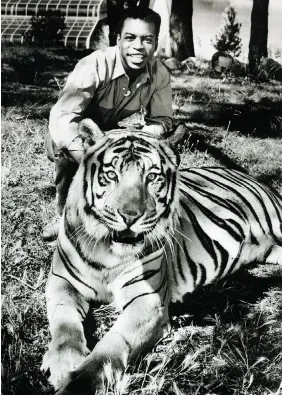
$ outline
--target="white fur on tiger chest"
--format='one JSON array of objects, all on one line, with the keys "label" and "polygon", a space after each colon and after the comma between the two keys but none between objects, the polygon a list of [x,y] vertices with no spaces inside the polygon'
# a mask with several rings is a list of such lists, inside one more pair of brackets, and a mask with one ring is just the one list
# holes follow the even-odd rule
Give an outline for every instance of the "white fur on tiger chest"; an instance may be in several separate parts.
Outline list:
[{"label": "white fur on tiger chest", "polygon": [[87,250],[82,242],[82,249],[87,258],[91,258],[91,260],[83,260],[78,251],[66,236],[63,226],[59,235],[57,252],[54,256],[53,263],[53,271],[58,275],[66,279],[89,301],[93,300],[107,303],[111,303],[114,299],[113,294],[113,281],[126,269],[135,261],[133,256],[129,257],[125,260],[121,257],[114,255],[107,246],[103,243],[88,245]]}]

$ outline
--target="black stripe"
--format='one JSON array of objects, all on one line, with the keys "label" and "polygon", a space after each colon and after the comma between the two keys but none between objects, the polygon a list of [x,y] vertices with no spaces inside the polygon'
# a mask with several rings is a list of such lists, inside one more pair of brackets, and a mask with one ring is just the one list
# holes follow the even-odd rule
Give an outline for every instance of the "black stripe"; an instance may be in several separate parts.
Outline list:
[{"label": "black stripe", "polygon": [[250,242],[254,245],[259,245],[260,244],[257,239],[252,233],[250,237]]},{"label": "black stripe", "polygon": [[218,276],[220,279],[223,273],[226,268],[228,261],[229,257],[229,253],[228,252],[218,241],[214,240],[214,243],[219,252],[221,257],[220,266],[220,270]]},{"label": "black stripe", "polygon": [[82,305],[77,303],[78,306],[83,313],[83,315],[81,314],[82,317],[85,318],[87,313],[84,309]]},{"label": "black stripe", "polygon": [[[147,261],[142,262],[142,266],[146,265],[150,263],[155,260],[159,259],[163,254],[163,252],[161,252],[158,256],[151,259]],[[125,275],[133,271],[131,268],[130,270],[129,270],[125,272],[123,272],[123,275]]]},{"label": "black stripe", "polygon": [[263,260],[265,263],[268,257],[272,251],[273,247],[273,245],[271,246],[270,247],[266,252],[264,256],[264,260]]},{"label": "black stripe", "polygon": [[282,215],[278,209],[280,207],[282,210],[282,200],[281,202],[282,197],[280,196],[278,192],[271,187],[270,186],[266,186],[255,179],[249,176],[248,179],[254,184],[262,190],[268,197],[275,210],[280,223],[282,223],[282,219],[281,215]]},{"label": "black stripe", "polygon": [[[190,169],[189,168],[188,172],[195,175],[199,176],[205,180],[211,183],[211,185],[215,185],[219,187],[224,190],[229,191],[230,191],[229,186],[228,187],[224,184],[211,178],[204,174],[198,173],[197,171]],[[210,169],[208,168],[200,168],[203,169],[212,173]]]},{"label": "black stripe", "polygon": [[156,270],[150,270],[143,272],[145,273],[140,274],[134,278],[127,282],[122,286],[122,288],[126,287],[144,280],[150,279],[151,278],[160,271],[160,268]]},{"label": "black stripe", "polygon": [[[260,194],[256,189],[256,188],[249,182],[253,180],[247,180],[247,178],[243,180],[236,180],[236,175],[234,175],[227,170],[227,172],[229,175],[229,179],[234,183],[240,186],[245,188],[254,196],[255,196],[259,203],[264,213],[264,216],[271,235],[277,243],[279,241],[278,240],[273,230],[272,222],[270,218],[268,210],[266,207],[265,202]],[[260,184],[259,187],[261,188]],[[263,229],[262,225],[261,228]]]},{"label": "black stripe", "polygon": [[165,302],[168,295],[168,289],[169,291],[168,282],[163,296],[163,306]]},{"label": "black stripe", "polygon": [[91,166],[90,174],[91,176],[90,183],[92,184],[88,187],[91,188],[91,205],[93,206],[95,202],[94,192],[93,191],[93,185],[94,177],[96,170],[96,165],[93,163]]},{"label": "black stripe", "polygon": [[200,263],[198,263],[198,265],[201,271],[201,277],[199,283],[198,281],[198,285],[202,285],[205,284],[206,280],[206,269],[204,265]]},{"label": "black stripe", "polygon": [[[171,259],[172,263],[171,263],[170,267],[172,270],[174,281],[175,284],[177,284],[176,270],[175,259],[177,263],[178,261],[175,256],[175,252],[174,254],[171,250],[173,248],[168,249],[168,248],[165,249],[166,253],[166,264],[167,262],[167,258],[169,254],[169,257],[171,253]],[[180,222],[180,219],[179,220]],[[166,245],[165,246],[166,248]]]},{"label": "black stripe", "polygon": [[226,223],[227,222],[231,224],[236,228],[237,228],[238,231],[241,237],[241,240],[245,238],[245,234],[243,229],[239,223],[232,219],[226,219]]},{"label": "black stripe", "polygon": [[68,221],[67,216],[65,216],[65,221],[64,225],[65,230],[65,234],[69,241],[72,245],[75,251],[77,252],[81,259],[83,261],[89,265],[93,268],[98,271],[100,271],[106,267],[101,263],[96,261],[90,260],[86,258],[81,248],[81,246],[78,240],[74,238],[75,233],[75,229]]},{"label": "black stripe", "polygon": [[177,252],[176,261],[178,272],[183,281],[185,281],[186,280],[184,275],[181,263],[182,259],[181,261],[180,247],[178,242],[176,245],[177,250],[175,251]]},{"label": "black stripe", "polygon": [[95,289],[84,282],[74,273],[70,267],[73,266],[71,267],[75,268],[67,256],[58,242],[57,246],[57,250],[59,254],[60,258],[66,269],[73,278],[88,288],[95,292],[96,296],[98,294],[96,290]]},{"label": "black stripe", "polygon": [[222,219],[216,215],[191,196],[185,191],[184,190],[180,190],[185,196],[189,198],[189,199],[210,221],[220,228],[221,228],[227,231],[236,241],[240,241],[242,240],[241,236],[236,233],[233,229],[233,228],[229,227],[225,220]]},{"label": "black stripe", "polygon": [[167,281],[166,277],[166,273],[165,273],[161,284],[159,288],[152,292],[148,293],[144,293],[137,296],[136,296],[132,299],[124,306],[122,310],[124,311],[131,303],[137,299],[146,295],[149,295],[158,293],[164,286]]},{"label": "black stripe", "polygon": [[69,283],[72,287],[73,287],[72,283],[68,280],[62,276],[54,272],[53,265],[51,271],[53,273],[51,274],[62,279]]},{"label": "black stripe", "polygon": [[240,249],[236,257],[232,263],[228,271],[228,273],[232,273],[234,270],[234,269],[238,262],[239,261],[243,246],[243,242],[240,247]]},{"label": "black stripe", "polygon": [[[185,180],[181,180],[181,183],[185,184],[185,187],[200,194],[202,196],[207,198],[212,202],[230,211],[230,210],[240,218],[243,220],[248,220],[248,216],[247,215],[240,206],[237,206],[236,204],[229,200],[224,198],[224,199],[210,192],[208,192],[204,189],[199,187],[198,184],[193,181],[189,180],[185,178]],[[180,177],[184,179],[183,175]],[[232,210],[230,208],[231,206]]]},{"label": "black stripe", "polygon": [[[257,214],[254,209],[250,202],[240,193],[234,188],[230,186],[225,186],[228,187],[228,190],[233,192],[237,197],[239,197],[248,208],[253,215],[257,222],[260,226],[262,230],[262,231],[265,235],[265,232],[257,215]],[[219,174],[213,170],[214,171],[210,171],[210,173],[214,173],[215,175],[220,176],[225,179],[228,180],[228,177]],[[237,184],[234,181],[230,180],[233,184]],[[209,180],[212,182],[212,181],[210,178]]]},{"label": "black stripe", "polygon": [[215,266],[215,269],[217,269],[218,264],[216,252],[215,252],[212,240],[206,233],[202,228],[198,222],[196,215],[193,213],[183,200],[180,200],[180,203],[190,220],[193,227],[193,229],[196,235],[206,251],[212,258],[214,262]]},{"label": "black stripe", "polygon": [[183,238],[183,247],[187,262],[189,266],[193,280],[193,286],[195,287],[197,279],[197,266],[195,262],[192,259],[188,252],[187,247],[185,243],[185,241]]}]

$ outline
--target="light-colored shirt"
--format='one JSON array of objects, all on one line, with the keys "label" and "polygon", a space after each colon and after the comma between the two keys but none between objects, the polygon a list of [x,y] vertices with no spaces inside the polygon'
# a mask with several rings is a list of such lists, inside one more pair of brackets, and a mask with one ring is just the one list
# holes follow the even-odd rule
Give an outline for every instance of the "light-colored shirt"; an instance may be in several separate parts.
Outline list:
[{"label": "light-colored shirt", "polygon": [[172,128],[172,97],[169,73],[165,67],[158,59],[154,58],[149,62],[144,70],[129,87],[129,78],[125,72],[121,59],[119,49],[115,47],[109,47],[105,51],[99,50],[80,60],[68,77],[60,97],[50,112],[49,129],[52,138],[59,148],[68,147],[75,137],[78,136],[77,125],[84,118],[91,118],[103,130],[108,130],[116,128],[119,121],[141,110],[142,105],[146,110],[145,121],[147,125],[162,125],[165,132]]}]

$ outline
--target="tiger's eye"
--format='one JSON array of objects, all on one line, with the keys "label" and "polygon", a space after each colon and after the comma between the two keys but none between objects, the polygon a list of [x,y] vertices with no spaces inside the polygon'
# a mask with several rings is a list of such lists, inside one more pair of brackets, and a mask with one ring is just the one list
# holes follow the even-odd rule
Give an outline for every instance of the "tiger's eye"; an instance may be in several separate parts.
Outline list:
[{"label": "tiger's eye", "polygon": [[117,176],[115,172],[114,171],[110,171],[106,173],[107,177],[111,180],[116,180],[117,178]]},{"label": "tiger's eye", "polygon": [[158,174],[156,173],[149,173],[147,177],[147,178],[149,181],[153,181],[157,178]]}]

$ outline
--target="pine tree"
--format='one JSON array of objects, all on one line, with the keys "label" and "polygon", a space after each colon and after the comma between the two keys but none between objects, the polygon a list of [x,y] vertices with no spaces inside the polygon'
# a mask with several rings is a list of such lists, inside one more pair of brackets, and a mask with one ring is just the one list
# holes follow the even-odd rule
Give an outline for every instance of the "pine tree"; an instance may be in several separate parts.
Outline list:
[{"label": "pine tree", "polygon": [[240,55],[241,51],[241,39],[239,36],[241,24],[236,21],[236,12],[233,7],[229,6],[231,7],[227,7],[222,15],[221,27],[219,32],[217,36],[216,34],[215,40],[212,44],[216,50],[226,52],[234,56]]}]

